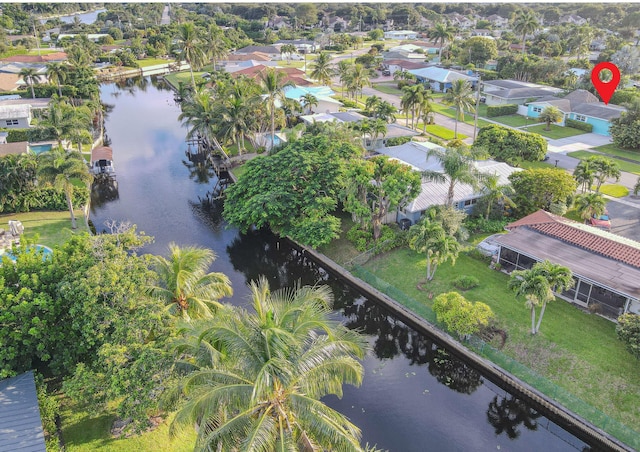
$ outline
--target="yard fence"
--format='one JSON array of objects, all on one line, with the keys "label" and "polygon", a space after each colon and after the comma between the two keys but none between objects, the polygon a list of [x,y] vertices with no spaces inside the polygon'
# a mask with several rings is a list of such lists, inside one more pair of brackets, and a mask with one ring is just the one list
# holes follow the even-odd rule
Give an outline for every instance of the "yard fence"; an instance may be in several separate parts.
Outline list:
[{"label": "yard fence", "polygon": [[[613,436],[634,449],[640,450],[640,433],[634,430],[593,407],[537,373],[488,344],[474,335],[465,345],[483,357],[498,365],[505,370],[588,421],[598,428]],[[431,308],[409,296],[394,286],[376,276],[354,262],[351,268],[351,273],[387,295],[428,321],[442,329],[446,330],[443,324],[437,322],[436,315]]]}]

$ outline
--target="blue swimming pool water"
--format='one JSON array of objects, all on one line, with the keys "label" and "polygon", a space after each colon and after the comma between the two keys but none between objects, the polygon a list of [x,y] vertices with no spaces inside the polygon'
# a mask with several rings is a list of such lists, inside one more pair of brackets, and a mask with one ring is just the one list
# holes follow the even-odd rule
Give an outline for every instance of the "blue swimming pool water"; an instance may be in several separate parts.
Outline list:
[{"label": "blue swimming pool water", "polygon": [[50,151],[52,147],[52,144],[42,144],[40,145],[29,145],[29,149],[36,154],[40,154],[44,152]]},{"label": "blue swimming pool water", "polygon": [[[46,246],[42,245],[35,245],[35,247],[31,247],[29,249],[30,253],[34,248],[36,252],[42,252],[43,256],[43,260],[51,256],[53,252],[54,251],[50,248]],[[4,254],[0,255],[0,259],[2,256],[6,256],[10,259],[15,262],[16,258],[14,254],[7,250]]]}]

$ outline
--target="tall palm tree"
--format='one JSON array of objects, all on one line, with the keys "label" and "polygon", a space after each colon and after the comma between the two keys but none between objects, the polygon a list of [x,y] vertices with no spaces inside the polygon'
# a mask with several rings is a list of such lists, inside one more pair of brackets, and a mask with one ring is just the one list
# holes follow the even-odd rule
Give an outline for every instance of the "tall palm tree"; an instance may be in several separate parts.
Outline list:
[{"label": "tall palm tree", "polygon": [[[419,110],[427,95],[428,95],[428,91],[423,84],[418,84],[414,85],[406,86],[402,87],[403,94],[401,101],[402,108],[406,112],[411,111],[411,126],[413,129],[417,109]],[[408,113],[407,115],[407,127],[408,125]]]},{"label": "tall palm tree", "polygon": [[397,119],[395,115],[397,108],[393,105],[387,101],[381,101],[377,106],[374,113],[374,117],[382,120],[388,123],[395,123]]},{"label": "tall palm tree", "polygon": [[342,97],[344,97],[344,92],[345,88],[348,84],[350,78],[351,64],[345,60],[342,60],[337,63],[336,72],[339,78],[341,84],[342,90]]},{"label": "tall palm tree", "polygon": [[362,93],[362,87],[370,85],[370,70],[362,64],[358,63],[350,67],[349,76],[347,83],[349,90],[353,92],[355,97],[358,98],[358,92]]},{"label": "tall palm tree", "polygon": [[26,68],[21,69],[19,73],[25,83],[29,86],[31,90],[32,96],[35,100],[34,84],[38,84],[41,80],[41,74],[38,74],[37,70],[29,67],[24,67]]},{"label": "tall palm tree", "polygon": [[409,247],[419,253],[423,253],[427,255],[426,277],[427,281],[432,281],[438,266],[451,258],[453,266],[461,247],[454,237],[447,234],[442,226],[438,223],[431,221],[428,217],[424,217],[420,222],[411,227],[409,234]]},{"label": "tall palm tree", "polygon": [[589,219],[595,216],[599,216],[605,214],[607,200],[599,193],[583,193],[577,197],[576,202],[577,210],[583,220],[587,223]]},{"label": "tall palm tree", "polygon": [[307,109],[307,114],[311,114],[312,113],[312,109],[314,106],[318,106],[318,101],[317,97],[310,93],[307,93],[300,97],[300,102],[303,108]]},{"label": "tall palm tree", "polygon": [[273,140],[275,136],[275,125],[276,101],[280,101],[281,104],[284,103],[286,88],[295,86],[293,82],[287,79],[287,74],[270,67],[260,73],[259,80],[261,86],[264,94],[266,94],[266,102],[267,108],[270,114],[271,122],[271,140]]},{"label": "tall palm tree", "polygon": [[170,312],[181,316],[187,320],[194,318],[212,318],[212,311],[221,307],[220,299],[225,296],[231,296],[233,292],[228,277],[222,273],[212,272],[207,272],[216,257],[215,253],[211,250],[198,247],[180,247],[173,243],[169,243],[169,257],[153,256],[154,269],[158,277],[158,283],[149,287],[150,294],[164,302]]},{"label": "tall palm tree", "polygon": [[205,52],[203,42],[200,36],[200,32],[192,22],[186,22],[179,25],[178,30],[178,37],[180,48],[180,57],[186,61],[189,65],[193,88],[196,89],[195,77],[194,79],[193,69],[201,66],[205,60]]},{"label": "tall palm tree", "polygon": [[445,201],[445,206],[452,206],[455,192],[455,186],[459,183],[464,183],[470,185],[476,190],[480,188],[480,183],[484,180],[486,176],[478,171],[474,165],[474,159],[480,151],[470,151],[460,147],[451,147],[441,150],[436,148],[432,149],[427,152],[427,158],[434,157],[442,164],[442,172],[434,171],[426,171],[422,174],[428,179],[440,183],[450,183]]},{"label": "tall palm tree", "polygon": [[49,183],[57,189],[63,191],[65,195],[71,219],[72,229],[77,229],[76,219],[74,214],[72,197],[73,195],[73,180],[79,180],[89,185],[92,179],[85,161],[80,153],[73,151],[67,152],[61,147],[57,147],[47,152],[39,154],[38,159],[38,170],[37,172],[39,179],[46,183]]},{"label": "tall palm tree", "polygon": [[443,23],[437,23],[432,30],[428,33],[429,38],[433,40],[434,44],[440,43],[439,52],[439,61],[442,61],[442,49],[444,44],[448,41],[453,40],[455,34],[453,28],[447,24]]},{"label": "tall palm tree", "polygon": [[539,23],[535,14],[533,10],[527,9],[525,10],[521,10],[517,15],[514,20],[513,27],[514,32],[520,34],[522,37],[522,54],[524,55],[525,51],[525,47],[526,39],[527,34],[533,33],[538,27]]},{"label": "tall palm tree", "polygon": [[375,95],[373,95],[366,98],[365,103],[365,110],[369,113],[373,113],[380,104],[382,101],[382,99]]},{"label": "tall palm tree", "polygon": [[61,98],[62,96],[61,85],[66,81],[68,74],[68,68],[65,64],[56,62],[46,64],[46,74],[50,82],[56,84],[58,88],[58,93]]},{"label": "tall palm tree", "polygon": [[498,201],[505,205],[512,207],[515,207],[515,203],[511,199],[508,194],[511,189],[509,185],[499,185],[499,176],[495,175],[488,175],[482,183],[482,191],[487,202],[487,208],[485,212],[485,219],[488,220],[494,202]]},{"label": "tall palm tree", "polygon": [[91,126],[91,115],[89,109],[83,106],[79,107],[74,107],[62,101],[60,102],[51,102],[46,115],[41,120],[39,125],[48,130],[51,135],[56,139],[59,148],[62,148],[62,141],[78,134],[77,129],[82,129],[89,130]]},{"label": "tall palm tree", "polygon": [[310,77],[314,79],[319,81],[323,85],[331,85],[331,78],[334,74],[334,70],[331,66],[331,58],[329,54],[325,52],[321,52],[312,64],[311,69]]},{"label": "tall palm tree", "polygon": [[237,144],[239,153],[241,156],[245,148],[245,138],[248,134],[250,121],[250,109],[245,98],[238,96],[233,96],[215,105],[214,114],[216,118],[216,124],[217,136],[222,137],[222,141],[230,140]]},{"label": "tall palm tree", "polygon": [[456,110],[454,137],[454,139],[457,139],[457,134],[458,122],[461,114],[464,121],[464,111],[472,112],[475,111],[475,100],[472,85],[465,80],[459,79],[453,82],[452,87],[445,95],[443,99],[443,102],[450,105],[453,105]]},{"label": "tall palm tree", "polygon": [[580,161],[574,170],[573,175],[576,180],[581,186],[582,193],[584,193],[588,190],[590,190],[595,178],[595,169],[590,163],[589,159],[585,159]]},{"label": "tall palm tree", "polygon": [[612,159],[599,155],[586,158],[594,169],[594,177],[596,184],[596,193],[599,193],[602,184],[609,178],[613,178],[617,181],[621,178],[621,172],[618,163]]},{"label": "tall palm tree", "polygon": [[186,137],[191,138],[199,135],[212,142],[211,137],[215,134],[213,129],[217,119],[215,112],[216,103],[210,91],[205,88],[196,89],[189,98],[184,100],[181,105],[182,112],[177,119],[184,120],[186,125],[190,127]]},{"label": "tall palm tree", "polygon": [[342,451],[361,451],[359,429],[343,415],[326,406],[320,399],[329,393],[342,397],[342,384],[360,385],[364,369],[357,359],[364,356],[364,342],[358,334],[329,319],[332,301],[331,291],[326,286],[300,287],[272,292],[264,278],[257,283],[251,283],[252,313],[239,308],[225,310],[202,326],[186,330],[193,338],[186,349],[195,351],[185,366],[192,371],[183,377],[180,390],[188,398],[171,425],[171,434],[196,425],[198,434],[195,450],[202,451],[285,451],[337,450]]},{"label": "tall palm tree", "polygon": [[225,58],[228,53],[228,49],[224,40],[224,35],[222,29],[213,23],[209,28],[209,31],[206,42],[206,51],[212,62],[214,71],[217,70],[217,62]]}]

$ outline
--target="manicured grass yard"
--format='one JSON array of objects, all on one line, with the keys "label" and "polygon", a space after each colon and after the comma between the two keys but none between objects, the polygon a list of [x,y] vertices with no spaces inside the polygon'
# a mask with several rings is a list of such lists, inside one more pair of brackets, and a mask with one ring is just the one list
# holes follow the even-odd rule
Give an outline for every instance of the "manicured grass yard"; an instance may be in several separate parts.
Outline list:
[{"label": "manicured grass yard", "polygon": [[585,313],[565,301],[557,300],[548,305],[539,334],[535,336],[530,335],[530,311],[524,306],[524,300],[518,299],[507,289],[508,275],[489,269],[487,265],[464,254],[460,255],[455,266],[448,263],[439,267],[433,281],[424,287],[424,291],[417,290],[416,285],[424,280],[426,262],[423,256],[405,248],[388,253],[368,262],[365,268],[415,299],[430,306],[429,292],[436,294],[456,290],[451,281],[459,275],[473,275],[481,281],[481,286],[463,293],[470,301],[481,301],[489,305],[495,314],[499,325],[509,333],[503,352],[564,388],[569,392],[628,426],[637,428],[640,422],[640,378],[640,362],[627,352],[622,343],[616,339],[614,323],[598,316]]},{"label": "manicured grass yard", "polygon": [[[450,140],[454,139],[454,131],[442,126],[435,124],[427,125],[426,129],[427,133],[429,133],[439,138],[446,140]],[[462,140],[468,137],[467,136],[459,132],[458,133],[458,139]],[[418,125],[417,130],[423,130],[423,126],[422,123]]]},{"label": "manicured grass yard", "polygon": [[[164,76],[165,79],[174,86],[178,87],[181,81],[185,84],[191,84],[191,75],[189,71],[184,71],[182,72],[175,72]],[[194,77],[197,81],[204,72],[203,71],[194,72]]]},{"label": "manicured grass yard", "polygon": [[605,145],[593,148],[594,150],[608,155],[614,157],[620,157],[637,161],[640,165],[640,151],[627,150],[619,148],[613,144]]},{"label": "manicured grass yard", "polygon": [[397,84],[396,83],[390,84],[392,83],[374,83],[373,85],[372,83],[372,88],[383,93],[393,95],[397,95],[402,96],[403,92],[397,88]]},{"label": "manicured grass yard", "polygon": [[523,161],[519,163],[519,166],[524,169],[530,169],[547,168],[554,167],[554,165],[549,163],[549,161],[545,162],[546,161],[537,161],[535,162]]},{"label": "manicured grass yard", "polygon": [[[449,117],[455,120],[456,113],[455,109],[452,107],[434,102],[433,105],[435,111],[439,113]],[[464,114],[464,121],[461,114],[459,120],[470,125],[474,125],[474,114],[468,112]],[[492,124],[480,118],[478,120],[478,127],[481,128]]]},{"label": "manicured grass yard", "polygon": [[147,58],[145,59],[136,61],[141,68],[151,66],[163,64],[171,63],[174,61],[172,60],[163,59],[155,58]]},{"label": "manicured grass yard", "polygon": [[[640,163],[637,164],[633,163],[613,157],[611,157],[614,161],[618,163],[621,170],[623,171],[632,173],[640,175]],[[573,151],[566,154],[575,158],[582,159],[593,156],[598,154],[587,151]]]},{"label": "manicured grass yard", "polygon": [[629,189],[619,184],[605,184],[600,187],[600,192],[607,195],[618,198],[624,197],[629,195]]},{"label": "manicured grass yard", "polygon": [[537,133],[545,137],[552,139],[558,139],[565,138],[577,135],[584,134],[584,131],[569,127],[564,127],[553,124],[551,124],[551,130],[546,130],[547,127],[546,124],[539,124],[539,125],[528,127],[524,130],[531,132]]},{"label": "manicured grass yard", "polygon": [[521,115],[514,114],[512,115],[507,115],[490,118],[491,120],[513,127],[520,127],[535,124],[540,122],[535,119],[526,117]]},{"label": "manicured grass yard", "polygon": [[75,213],[78,229],[74,232],[71,228],[71,223],[69,211],[58,212],[42,211],[0,215],[0,228],[8,230],[8,220],[17,220],[21,221],[24,227],[24,233],[23,237],[27,239],[33,239],[37,235],[39,236],[37,243],[52,247],[62,244],[75,233],[88,231],[85,225],[83,214],[81,210],[76,210]]}]

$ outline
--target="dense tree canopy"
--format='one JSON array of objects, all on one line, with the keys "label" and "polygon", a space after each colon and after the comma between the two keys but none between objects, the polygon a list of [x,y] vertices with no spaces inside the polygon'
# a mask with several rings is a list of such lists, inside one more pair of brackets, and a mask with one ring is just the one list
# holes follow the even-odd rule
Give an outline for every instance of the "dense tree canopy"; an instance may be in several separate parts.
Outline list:
[{"label": "dense tree canopy", "polygon": [[517,207],[518,213],[523,216],[534,212],[539,209],[548,209],[552,203],[556,203],[567,204],[567,200],[575,191],[577,187],[577,183],[574,178],[563,170],[555,168],[543,168],[539,169],[531,169],[512,173],[509,177],[515,193],[513,200]]},{"label": "dense tree canopy", "polygon": [[503,161],[509,163],[516,163],[522,160],[529,161],[539,161],[543,159],[547,151],[547,143],[545,139],[538,134],[519,131],[495,124],[491,124],[480,129],[476,140],[473,147],[479,147],[485,149],[494,158],[499,161]]},{"label": "dense tree canopy", "polygon": [[258,228],[268,226],[275,232],[314,247],[322,245],[338,235],[340,220],[331,214],[337,205],[338,195],[345,183],[344,178],[347,161],[361,153],[353,144],[338,142],[331,142],[325,137],[305,137],[290,144],[273,155],[255,158],[246,164],[247,170],[227,191],[227,196],[224,208],[224,215],[227,221],[245,231],[254,226]]}]

